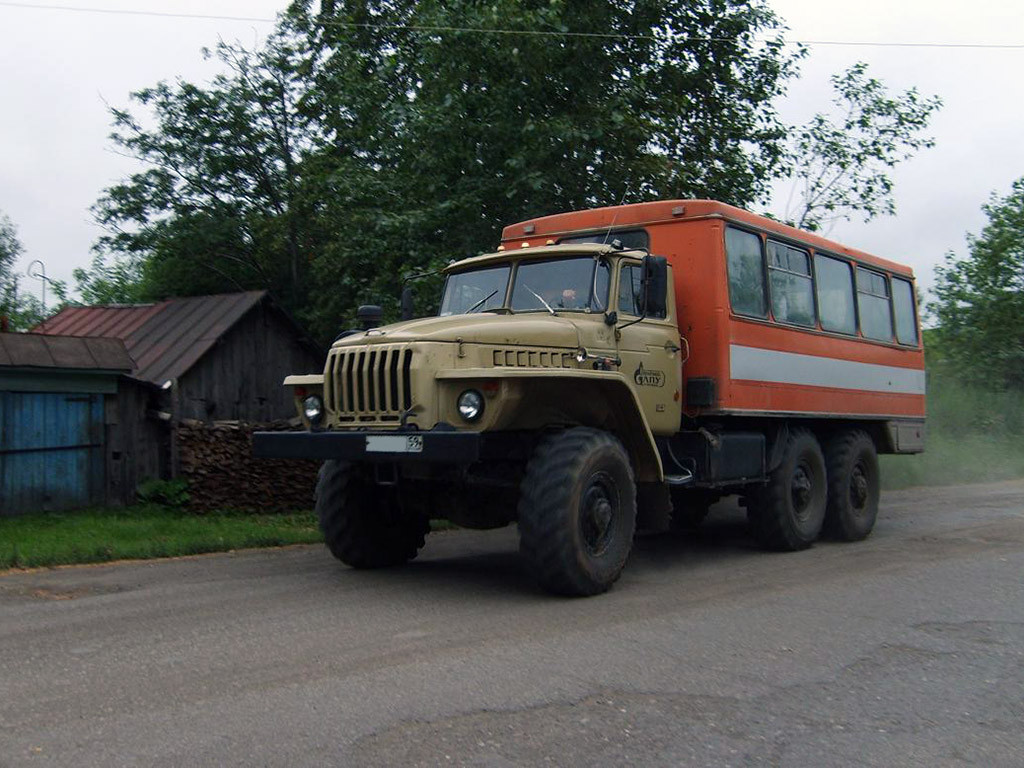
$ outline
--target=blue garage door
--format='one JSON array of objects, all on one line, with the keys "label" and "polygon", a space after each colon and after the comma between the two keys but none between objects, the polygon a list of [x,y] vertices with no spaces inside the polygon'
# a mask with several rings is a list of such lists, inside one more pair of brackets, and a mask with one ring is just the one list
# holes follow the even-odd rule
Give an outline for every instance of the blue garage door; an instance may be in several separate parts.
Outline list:
[{"label": "blue garage door", "polygon": [[66,509],[102,503],[104,486],[103,403],[101,394],[30,393],[0,391],[0,514],[9,515],[35,511]]}]

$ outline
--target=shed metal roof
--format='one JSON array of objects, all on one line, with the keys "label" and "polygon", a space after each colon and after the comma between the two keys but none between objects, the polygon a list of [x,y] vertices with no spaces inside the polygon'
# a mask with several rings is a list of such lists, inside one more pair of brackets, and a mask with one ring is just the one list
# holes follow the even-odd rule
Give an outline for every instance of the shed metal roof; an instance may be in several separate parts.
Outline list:
[{"label": "shed metal roof", "polygon": [[68,307],[39,325],[34,331],[41,334],[58,334],[82,337],[104,337],[122,340],[136,364],[133,376],[158,385],[183,375],[237,322],[251,309],[267,297],[267,290],[171,299],[157,303],[136,305],[107,305],[84,307]]},{"label": "shed metal roof", "polygon": [[33,333],[0,333],[0,367],[87,370],[128,373],[134,370],[135,364],[122,341],[116,338],[84,338]]}]

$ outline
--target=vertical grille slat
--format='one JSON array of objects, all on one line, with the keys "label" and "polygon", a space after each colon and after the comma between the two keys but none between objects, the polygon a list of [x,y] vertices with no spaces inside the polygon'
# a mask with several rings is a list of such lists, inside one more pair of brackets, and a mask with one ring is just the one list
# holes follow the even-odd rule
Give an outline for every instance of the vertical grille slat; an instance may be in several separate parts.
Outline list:
[{"label": "vertical grille slat", "polygon": [[365,378],[367,382],[367,409],[373,412],[378,411],[376,392],[377,388],[376,379],[376,367],[377,351],[372,351],[368,354],[365,374]]},{"label": "vertical grille slat", "polygon": [[410,350],[406,350],[403,355],[402,378],[404,393],[402,403],[402,411],[407,410],[412,406],[411,387],[411,367],[412,353]]},{"label": "vertical grille slat", "polygon": [[364,400],[365,378],[365,364],[366,352],[360,352],[355,355],[354,380],[356,392],[355,402],[357,411],[362,412],[365,408]]},{"label": "vertical grille slat", "polygon": [[378,409],[386,412],[388,408],[386,396],[386,361],[391,350],[382,350],[379,355],[377,366],[377,382],[378,404]]},{"label": "vertical grille slat", "polygon": [[339,373],[342,360],[340,356],[334,356],[330,367],[331,383],[330,389],[333,400],[329,407],[333,410],[341,410],[342,405],[341,379]]},{"label": "vertical grille slat", "polygon": [[344,360],[343,387],[344,394],[341,412],[350,412],[355,410],[354,401],[354,389],[352,385],[352,375],[353,355],[350,353],[345,355]]}]

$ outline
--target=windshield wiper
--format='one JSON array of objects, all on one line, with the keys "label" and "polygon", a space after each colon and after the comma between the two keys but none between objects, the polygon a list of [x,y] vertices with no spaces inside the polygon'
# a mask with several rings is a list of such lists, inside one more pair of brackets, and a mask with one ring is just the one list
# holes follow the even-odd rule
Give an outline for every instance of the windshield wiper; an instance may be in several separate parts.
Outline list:
[{"label": "windshield wiper", "polygon": [[466,310],[466,314],[472,313],[479,307],[485,303],[490,299],[496,294],[498,293],[498,289],[495,289],[492,293],[477,302],[472,306]]},{"label": "windshield wiper", "polygon": [[524,283],[523,285],[533,296],[539,300],[551,315],[557,316],[555,310],[546,302],[544,298],[534,291],[528,286]]}]

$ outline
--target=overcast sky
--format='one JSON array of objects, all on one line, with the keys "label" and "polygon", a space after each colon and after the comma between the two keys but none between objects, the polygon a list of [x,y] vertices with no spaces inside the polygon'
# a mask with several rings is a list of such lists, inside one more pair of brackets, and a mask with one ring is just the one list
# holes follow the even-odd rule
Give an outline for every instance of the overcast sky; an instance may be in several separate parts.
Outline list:
[{"label": "overcast sky", "polygon": [[[850,4],[818,0],[769,0],[789,26],[791,40],[816,41],[781,109],[784,120],[795,124],[826,108],[831,95],[828,77],[861,59],[870,65],[870,73],[895,90],[916,86],[922,93],[939,95],[945,102],[930,131],[937,143],[895,171],[897,217],[838,223],[828,235],[844,243],[913,266],[923,287],[933,284],[933,269],[949,250],[965,253],[965,232],[978,232],[985,222],[980,207],[993,191],[1005,195],[1012,181],[1024,175],[1024,101],[1020,79],[1024,66],[1024,48],[914,47],[923,43],[1024,46],[1024,3],[1019,0],[977,0],[968,4],[946,0],[861,0]],[[203,61],[199,50],[221,38],[252,43],[271,30],[271,23],[160,17],[21,7],[45,0],[0,0],[0,207],[15,224],[25,252],[21,268],[40,258],[50,276],[69,281],[72,268],[90,263],[90,248],[100,234],[88,211],[103,189],[132,172],[136,164],[112,152],[107,105],[126,107],[130,91],[179,77],[203,83],[216,72],[215,63]],[[283,0],[49,0],[53,5],[270,19],[288,4]],[[782,214],[788,189],[782,189],[772,207]],[[39,282],[25,279],[23,287],[38,292]],[[904,43],[904,47],[873,46],[865,43]],[[824,42],[853,42],[861,45],[828,45]]]}]

